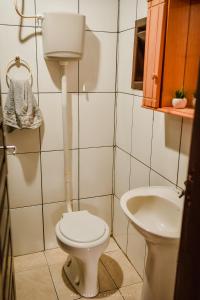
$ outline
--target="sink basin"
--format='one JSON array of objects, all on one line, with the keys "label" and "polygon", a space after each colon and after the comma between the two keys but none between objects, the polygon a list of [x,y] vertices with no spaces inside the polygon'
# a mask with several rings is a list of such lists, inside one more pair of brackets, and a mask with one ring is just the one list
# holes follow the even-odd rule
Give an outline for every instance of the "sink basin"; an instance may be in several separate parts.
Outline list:
[{"label": "sink basin", "polygon": [[174,289],[178,250],[180,236],[182,216],[183,200],[179,198],[179,194],[174,188],[163,186],[155,186],[151,187],[143,187],[132,190],[123,195],[120,201],[121,206],[124,212],[141,235],[145,238],[147,245],[148,253],[146,260],[144,276],[144,281],[142,295],[142,300],[173,300]]},{"label": "sink basin", "polygon": [[144,187],[135,189],[128,192],[123,195],[120,202],[123,210],[133,224],[146,238],[150,238],[154,239],[163,238],[170,240],[179,240],[180,236],[181,223],[182,217],[182,205],[180,199],[178,198],[179,194],[173,188],[167,187],[162,187]]}]

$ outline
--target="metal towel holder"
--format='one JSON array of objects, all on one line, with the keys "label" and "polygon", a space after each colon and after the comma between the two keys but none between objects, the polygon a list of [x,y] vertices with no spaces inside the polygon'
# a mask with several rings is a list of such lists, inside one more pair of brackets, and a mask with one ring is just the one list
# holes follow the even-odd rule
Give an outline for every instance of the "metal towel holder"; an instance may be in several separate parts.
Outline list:
[{"label": "metal towel holder", "polygon": [[32,86],[33,82],[33,78],[32,71],[29,65],[26,61],[22,59],[18,56],[16,56],[15,59],[11,60],[8,65],[7,67],[6,76],[6,81],[8,88],[9,86],[9,82],[11,79],[9,75],[10,68],[11,69],[13,66],[17,66],[18,68],[22,66],[26,68],[27,69],[29,73],[29,78],[28,78],[30,81]]}]

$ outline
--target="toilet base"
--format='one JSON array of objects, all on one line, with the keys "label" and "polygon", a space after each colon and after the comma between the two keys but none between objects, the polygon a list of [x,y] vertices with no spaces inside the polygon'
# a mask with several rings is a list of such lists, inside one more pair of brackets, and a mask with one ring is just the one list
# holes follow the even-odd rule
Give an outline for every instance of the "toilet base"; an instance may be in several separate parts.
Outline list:
[{"label": "toilet base", "polygon": [[84,262],[77,258],[72,256],[68,256],[68,258],[64,266],[64,271],[66,276],[76,291],[82,296],[87,298],[91,298],[96,296],[99,292],[98,275],[98,261],[94,261],[89,264]]}]

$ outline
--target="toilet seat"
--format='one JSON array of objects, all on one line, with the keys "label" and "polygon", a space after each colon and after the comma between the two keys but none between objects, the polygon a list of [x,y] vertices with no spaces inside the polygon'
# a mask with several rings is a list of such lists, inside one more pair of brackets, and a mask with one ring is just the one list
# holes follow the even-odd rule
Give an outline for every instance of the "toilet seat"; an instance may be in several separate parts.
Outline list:
[{"label": "toilet seat", "polygon": [[87,211],[78,211],[80,212],[76,212],[64,213],[62,218],[59,223],[59,226],[60,232],[64,238],[73,242],[78,243],[92,243],[102,238],[105,234],[107,228],[107,224],[101,219],[98,217],[91,214]]}]

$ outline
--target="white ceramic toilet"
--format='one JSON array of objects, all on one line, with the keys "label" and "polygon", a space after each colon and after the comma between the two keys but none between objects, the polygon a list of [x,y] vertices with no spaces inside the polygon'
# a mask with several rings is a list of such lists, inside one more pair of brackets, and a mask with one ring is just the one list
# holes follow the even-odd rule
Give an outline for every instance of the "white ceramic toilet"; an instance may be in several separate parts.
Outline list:
[{"label": "white ceramic toilet", "polygon": [[99,291],[98,280],[98,264],[100,257],[108,245],[110,236],[109,228],[106,222],[100,218],[91,214],[87,211],[80,211],[76,212],[72,212],[64,213],[61,219],[56,226],[56,235],[58,243],[63,250],[69,254],[68,258],[64,266],[64,270],[67,277],[73,286],[78,292],[81,295],[85,297],[93,297],[97,295]]}]

